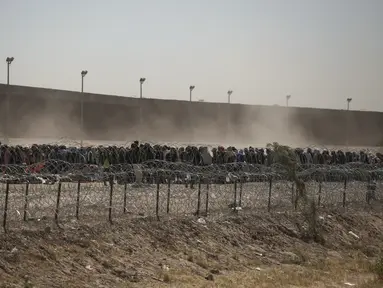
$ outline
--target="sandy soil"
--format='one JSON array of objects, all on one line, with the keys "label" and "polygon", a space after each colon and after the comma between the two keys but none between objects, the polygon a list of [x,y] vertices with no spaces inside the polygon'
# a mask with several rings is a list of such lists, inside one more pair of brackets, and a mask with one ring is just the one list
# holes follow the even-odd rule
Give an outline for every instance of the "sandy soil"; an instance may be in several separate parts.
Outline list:
[{"label": "sandy soil", "polygon": [[[303,240],[304,231],[307,225],[298,213],[264,213],[248,215],[227,215],[218,219],[194,217],[156,220],[147,218],[129,220],[117,218],[113,225],[104,223],[90,227],[80,222],[73,221],[60,229],[49,226],[19,231],[11,231],[8,235],[0,234],[0,287],[365,287],[383,287],[382,283],[374,281],[374,276],[371,272],[371,264],[383,251],[383,213],[320,211],[321,233],[324,239],[321,244]],[[351,235],[350,230],[358,236]]]}]

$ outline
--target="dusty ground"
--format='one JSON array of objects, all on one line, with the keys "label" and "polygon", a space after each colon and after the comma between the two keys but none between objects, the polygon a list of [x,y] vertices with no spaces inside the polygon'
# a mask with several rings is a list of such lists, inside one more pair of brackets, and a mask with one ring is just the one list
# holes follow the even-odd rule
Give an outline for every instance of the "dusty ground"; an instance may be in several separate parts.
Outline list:
[{"label": "dusty ground", "polygon": [[[209,218],[163,219],[159,222],[153,219],[120,220],[111,225],[104,223],[94,227],[89,227],[81,223],[73,222],[60,229],[47,227],[0,235],[0,287],[314,287],[383,287],[382,283],[376,282],[370,268],[372,262],[383,252],[383,213],[351,212],[343,213],[331,212],[320,212],[321,232],[324,239],[323,243],[304,241],[302,236],[306,226],[300,214],[280,213],[252,215],[235,215],[213,220]],[[354,232],[359,238],[351,235],[350,231]]]}]

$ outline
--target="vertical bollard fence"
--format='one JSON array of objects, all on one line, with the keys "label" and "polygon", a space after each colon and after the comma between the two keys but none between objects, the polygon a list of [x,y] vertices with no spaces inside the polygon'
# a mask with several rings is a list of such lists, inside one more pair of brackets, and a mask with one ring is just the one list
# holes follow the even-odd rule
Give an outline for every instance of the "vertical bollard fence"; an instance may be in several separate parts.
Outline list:
[{"label": "vertical bollard fence", "polygon": [[29,183],[26,183],[25,190],[24,208],[23,215],[23,221],[28,221],[28,215],[27,217],[29,202],[29,198],[28,200],[29,194]]},{"label": "vertical bollard fence", "polygon": [[4,233],[7,233],[7,222],[8,208],[9,190],[9,184],[7,180],[6,184],[5,197],[4,207],[3,220],[3,225]]},{"label": "vertical bollard fence", "polygon": [[58,222],[59,218],[59,212],[60,204],[61,192],[62,184],[60,181],[58,184],[57,198],[56,203],[55,215],[54,216],[55,222],[58,227],[59,224]]}]

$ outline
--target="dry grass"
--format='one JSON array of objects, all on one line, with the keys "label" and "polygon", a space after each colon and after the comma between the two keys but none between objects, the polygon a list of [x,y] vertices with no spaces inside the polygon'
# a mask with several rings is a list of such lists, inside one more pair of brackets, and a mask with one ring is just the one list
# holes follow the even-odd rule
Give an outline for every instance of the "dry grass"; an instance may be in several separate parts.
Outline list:
[{"label": "dry grass", "polygon": [[[283,288],[288,287],[295,288],[348,287],[346,283],[355,284],[351,287],[373,288],[382,287],[383,283],[375,279],[374,275],[371,271],[371,262],[366,256],[356,251],[347,257],[339,257],[335,255],[329,255],[321,261],[316,262],[312,264],[303,263],[299,264],[292,264],[274,265],[270,267],[256,267],[248,268],[243,271],[223,272],[219,275],[214,275],[214,283],[205,279],[205,274],[197,275],[191,275],[190,272],[177,269],[170,272],[172,281],[170,287],[219,287],[225,288],[238,287]],[[170,286],[157,284],[149,287],[168,287]],[[302,250],[302,257],[308,257]]]},{"label": "dry grass", "polygon": [[[336,288],[341,287],[347,287],[346,283],[350,283],[355,285],[354,287],[372,288],[377,287],[383,287],[381,282],[375,280],[372,274],[363,272],[363,268],[360,272],[345,271],[343,266],[335,266],[329,265],[327,269],[323,270],[318,270],[311,267],[307,267],[296,265],[281,265],[281,266],[270,268],[265,268],[260,271],[252,268],[242,272],[230,272],[224,275],[218,275],[214,276],[214,283],[206,280],[203,276],[193,275],[186,272],[185,274],[180,271],[173,271],[171,276],[172,280],[171,287],[220,287],[224,288],[241,287],[258,287],[283,288],[287,287],[296,288],[309,288],[332,287]],[[157,284],[149,287],[167,287],[162,285]]]},{"label": "dry grass", "polygon": [[[74,226],[70,229],[25,231],[21,234],[0,235],[0,287],[24,287],[25,275],[29,275],[31,287],[53,287],[59,283],[65,283],[66,287],[257,287],[293,287],[297,288],[346,287],[345,282],[353,283],[357,287],[368,288],[383,287],[375,278],[372,268],[378,254],[373,251],[383,251],[383,215],[372,215],[368,213],[352,214],[333,214],[325,223],[324,235],[326,239],[326,245],[301,240],[298,225],[302,226],[304,220],[297,214],[277,214],[242,215],[215,220],[207,219],[206,225],[202,225],[193,218],[164,220],[160,222],[149,219],[128,220],[111,226],[106,224],[98,227]],[[361,236],[358,240],[348,234],[350,227]],[[370,246],[367,250],[362,248]]]}]

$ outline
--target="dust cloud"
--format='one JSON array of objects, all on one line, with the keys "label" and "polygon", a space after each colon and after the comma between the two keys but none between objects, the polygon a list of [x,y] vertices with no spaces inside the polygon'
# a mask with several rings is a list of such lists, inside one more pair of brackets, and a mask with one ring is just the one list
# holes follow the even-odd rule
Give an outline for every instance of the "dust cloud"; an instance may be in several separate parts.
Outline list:
[{"label": "dust cloud", "polygon": [[[236,104],[178,101],[131,98],[26,87],[0,85],[0,118],[2,123],[8,122],[8,129],[4,129],[4,124],[0,126],[0,135],[7,135],[12,139],[12,143],[79,143],[81,139],[88,145],[107,144],[125,144],[136,140],[152,143],[168,143],[175,146],[193,144],[216,145],[243,147],[264,147],[268,143],[277,142],[294,147],[323,146],[375,147],[383,145],[383,136],[380,129],[383,125],[383,113],[371,112],[268,106],[255,106]],[[81,98],[84,102],[83,112],[84,128],[81,128]],[[8,121],[4,116],[9,105]],[[9,104],[5,105],[8,94],[9,98]]]}]

